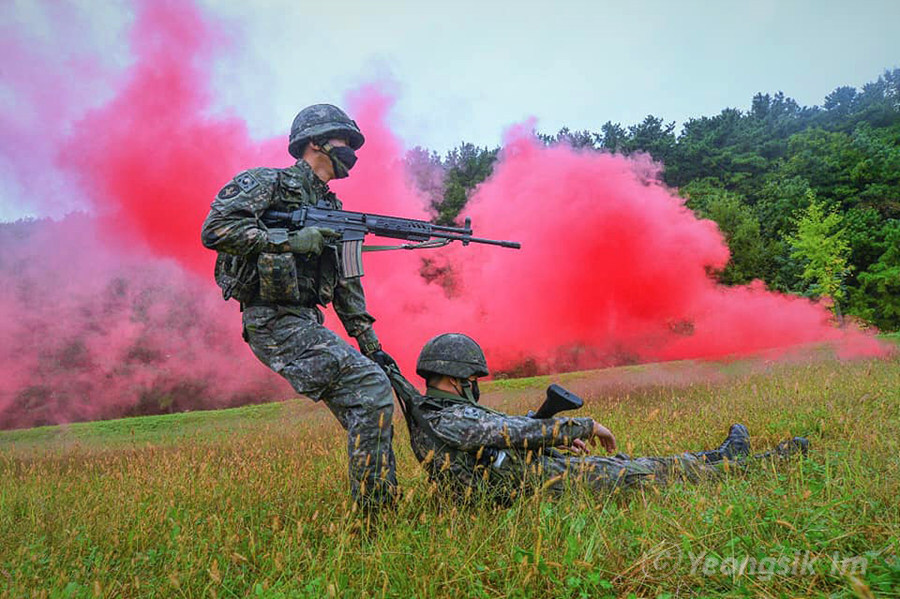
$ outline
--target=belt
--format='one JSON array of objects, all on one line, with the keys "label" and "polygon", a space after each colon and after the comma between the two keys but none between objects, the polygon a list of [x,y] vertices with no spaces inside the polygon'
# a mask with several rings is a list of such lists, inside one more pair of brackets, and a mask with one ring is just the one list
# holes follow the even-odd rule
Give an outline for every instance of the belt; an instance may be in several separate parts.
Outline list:
[{"label": "belt", "polygon": [[253,308],[260,307],[275,310],[278,318],[287,315],[292,315],[300,318],[313,320],[320,325],[324,324],[324,313],[315,305],[287,303],[272,303],[255,301],[247,304],[241,304],[241,311],[243,312],[248,308]]},{"label": "belt", "polygon": [[267,302],[260,300],[255,300],[247,302],[241,303],[242,310],[251,307],[265,307],[274,309],[283,308],[300,308],[315,309],[317,305],[316,301],[300,302]]},{"label": "belt", "polygon": [[311,291],[301,292],[301,299],[297,301],[281,301],[275,302],[262,300],[257,294],[256,298],[241,304],[242,308],[247,307],[265,307],[277,309],[278,308],[316,308],[319,302],[316,294]]}]

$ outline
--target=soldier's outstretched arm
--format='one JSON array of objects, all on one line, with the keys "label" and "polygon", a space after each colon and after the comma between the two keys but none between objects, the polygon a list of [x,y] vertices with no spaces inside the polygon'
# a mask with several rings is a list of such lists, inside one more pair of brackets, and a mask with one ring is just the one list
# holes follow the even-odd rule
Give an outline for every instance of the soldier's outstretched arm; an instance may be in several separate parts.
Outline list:
[{"label": "soldier's outstretched arm", "polygon": [[201,233],[201,239],[204,246],[210,249],[238,255],[244,255],[256,253],[272,248],[273,244],[266,227],[260,222],[260,216],[271,205],[272,182],[268,181],[267,173],[254,170],[241,173],[219,191],[204,222]]},{"label": "soldier's outstretched arm", "polygon": [[461,405],[453,408],[443,410],[439,418],[432,421],[432,425],[436,434],[445,442],[464,451],[476,451],[482,447],[535,449],[541,447],[567,447],[572,445],[574,439],[590,439],[595,422],[589,418],[563,418],[537,419],[526,417],[508,416],[489,412],[478,407]]},{"label": "soldier's outstretched arm", "polygon": [[362,335],[374,336],[372,329],[372,324],[376,319],[367,311],[365,298],[360,278],[339,279],[334,291],[333,307],[348,334],[357,339]]}]

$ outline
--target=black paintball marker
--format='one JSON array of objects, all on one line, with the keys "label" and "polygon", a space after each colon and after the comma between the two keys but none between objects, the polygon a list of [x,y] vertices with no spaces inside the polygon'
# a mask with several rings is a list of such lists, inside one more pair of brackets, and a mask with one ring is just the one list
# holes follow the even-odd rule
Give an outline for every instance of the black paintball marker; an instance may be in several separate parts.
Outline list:
[{"label": "black paintball marker", "polygon": [[581,408],[583,405],[583,401],[580,397],[556,384],[551,384],[547,389],[547,397],[537,411],[528,411],[527,416],[532,418],[539,419],[551,418],[560,412],[570,410]]},{"label": "black paintball marker", "polygon": [[467,218],[464,227],[453,227],[433,224],[427,221],[338,210],[313,206],[303,206],[297,210],[289,212],[267,211],[262,216],[262,222],[268,227],[277,227],[295,230],[310,226],[330,228],[340,234],[340,261],[343,278],[358,277],[364,275],[362,262],[363,240],[366,234],[415,242],[400,246],[369,248],[365,249],[419,249],[440,247],[454,241],[460,241],[465,245],[476,243],[519,249],[521,245],[516,242],[472,237],[471,219]]}]

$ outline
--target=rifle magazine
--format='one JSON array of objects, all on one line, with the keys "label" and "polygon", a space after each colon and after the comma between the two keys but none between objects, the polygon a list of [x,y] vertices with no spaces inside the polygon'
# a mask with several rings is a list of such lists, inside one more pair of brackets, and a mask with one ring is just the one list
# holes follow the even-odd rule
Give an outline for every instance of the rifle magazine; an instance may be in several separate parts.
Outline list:
[{"label": "rifle magazine", "polygon": [[343,278],[351,278],[360,277],[364,275],[362,260],[362,255],[363,239],[344,241],[341,245],[341,265]]}]

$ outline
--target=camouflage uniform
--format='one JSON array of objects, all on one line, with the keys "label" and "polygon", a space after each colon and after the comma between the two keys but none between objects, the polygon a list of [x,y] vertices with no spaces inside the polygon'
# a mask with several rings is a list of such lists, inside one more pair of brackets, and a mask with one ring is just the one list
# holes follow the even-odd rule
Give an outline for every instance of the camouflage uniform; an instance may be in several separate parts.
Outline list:
[{"label": "camouflage uniform", "polygon": [[[360,279],[341,279],[337,248],[327,244],[320,255],[292,254],[279,237],[259,220],[266,210],[291,211],[305,204],[341,209],[341,203],[303,159],[286,169],[257,168],[240,173],[220,191],[202,228],[202,244],[219,252],[215,275],[226,299],[233,296],[242,303],[244,336],[257,358],[289,381],[296,391],[316,401],[323,400],[348,433],[349,470],[353,496],[367,505],[391,501],[396,484],[394,458],[391,445],[393,397],[390,385],[381,368],[322,325],[324,316],[317,306],[332,303],[348,334],[363,343],[378,341],[372,330],[373,317],[367,312]],[[292,300],[267,300],[261,292],[269,278],[260,272],[260,255],[294,262],[296,277],[291,276]]]},{"label": "camouflage uniform", "polygon": [[466,494],[473,491],[486,492],[495,499],[506,500],[518,493],[541,486],[559,493],[569,481],[585,484],[597,491],[607,492],[617,487],[629,487],[652,481],[664,483],[674,478],[692,480],[719,477],[720,471],[698,455],[686,453],[679,456],[630,458],[622,453],[613,457],[565,455],[554,448],[571,446],[573,439],[589,439],[594,421],[589,418],[566,418],[538,419],[505,415],[486,408],[457,395],[429,388],[425,397],[419,397],[411,408],[411,442],[416,456],[428,471],[431,478]]}]

